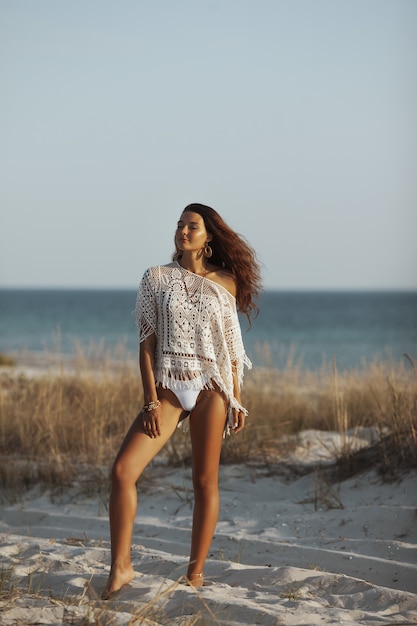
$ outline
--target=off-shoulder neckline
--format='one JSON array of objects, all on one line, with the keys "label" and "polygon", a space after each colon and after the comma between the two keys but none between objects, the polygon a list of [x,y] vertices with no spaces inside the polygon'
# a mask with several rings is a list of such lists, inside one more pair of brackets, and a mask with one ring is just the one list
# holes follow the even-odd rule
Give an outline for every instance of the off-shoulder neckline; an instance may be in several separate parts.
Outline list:
[{"label": "off-shoulder neckline", "polygon": [[195,273],[187,269],[180,265],[179,261],[174,261],[174,262],[167,265],[167,267],[176,267],[185,272],[186,272],[203,280],[206,280],[214,284],[218,287],[223,290],[234,300],[236,300],[235,296],[225,287],[219,283],[211,279],[206,276],[203,276]]}]

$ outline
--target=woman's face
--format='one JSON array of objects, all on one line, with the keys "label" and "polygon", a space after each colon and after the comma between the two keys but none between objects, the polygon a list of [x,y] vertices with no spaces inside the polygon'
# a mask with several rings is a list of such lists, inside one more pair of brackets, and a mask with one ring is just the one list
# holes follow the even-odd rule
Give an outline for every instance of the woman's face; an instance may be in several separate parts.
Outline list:
[{"label": "woman's face", "polygon": [[180,217],[177,226],[175,237],[175,242],[178,249],[182,252],[188,252],[202,250],[205,246],[207,242],[211,240],[211,236],[207,231],[205,227],[204,221],[200,214],[189,211],[184,211]]}]

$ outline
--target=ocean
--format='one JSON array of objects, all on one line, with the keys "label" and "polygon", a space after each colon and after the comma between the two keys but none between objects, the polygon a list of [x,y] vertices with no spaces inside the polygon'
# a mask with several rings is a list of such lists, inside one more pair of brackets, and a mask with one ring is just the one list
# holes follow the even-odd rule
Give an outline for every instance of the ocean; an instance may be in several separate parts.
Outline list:
[{"label": "ocean", "polygon": [[[417,291],[411,291],[310,291],[265,291],[259,302],[260,312],[249,331],[246,317],[241,318],[242,334],[247,353],[255,366],[283,368],[290,362],[298,364],[301,368],[313,370],[336,362],[339,370],[360,368],[377,359],[399,361],[407,354],[417,363]],[[86,350],[94,346],[107,350],[123,345],[128,353],[137,354],[138,345],[134,314],[136,290],[72,289],[0,289],[0,352],[16,355],[23,351],[37,353],[60,350],[63,354],[70,354],[79,346]]]}]

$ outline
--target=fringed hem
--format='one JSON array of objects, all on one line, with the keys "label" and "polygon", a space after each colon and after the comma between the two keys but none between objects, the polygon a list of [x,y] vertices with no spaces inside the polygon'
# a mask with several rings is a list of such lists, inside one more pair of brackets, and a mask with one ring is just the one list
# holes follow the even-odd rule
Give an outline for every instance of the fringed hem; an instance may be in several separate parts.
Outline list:
[{"label": "fringed hem", "polygon": [[174,377],[168,373],[163,373],[157,377],[156,384],[161,386],[166,389],[167,388],[172,390],[179,389],[177,390],[189,389],[196,391],[203,389],[215,389],[211,378],[199,371],[196,376],[188,378],[184,376],[181,378]]}]

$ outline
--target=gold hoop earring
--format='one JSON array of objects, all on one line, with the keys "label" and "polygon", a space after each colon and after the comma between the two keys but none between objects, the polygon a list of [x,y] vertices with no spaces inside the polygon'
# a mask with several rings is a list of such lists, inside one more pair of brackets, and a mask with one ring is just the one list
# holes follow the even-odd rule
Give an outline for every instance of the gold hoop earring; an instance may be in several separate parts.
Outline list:
[{"label": "gold hoop earring", "polygon": [[206,243],[205,246],[204,250],[205,258],[211,258],[213,253],[212,248],[208,245],[210,244]]}]

